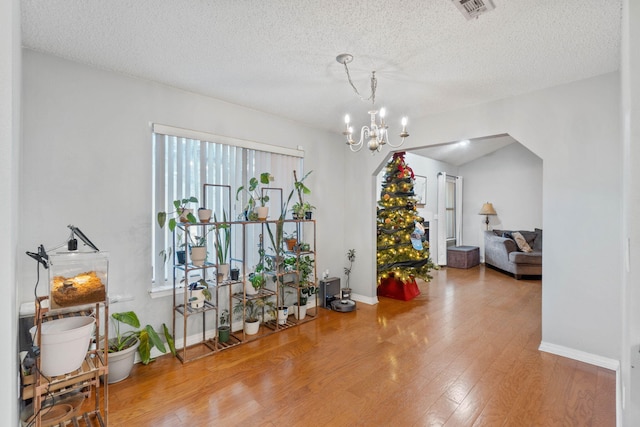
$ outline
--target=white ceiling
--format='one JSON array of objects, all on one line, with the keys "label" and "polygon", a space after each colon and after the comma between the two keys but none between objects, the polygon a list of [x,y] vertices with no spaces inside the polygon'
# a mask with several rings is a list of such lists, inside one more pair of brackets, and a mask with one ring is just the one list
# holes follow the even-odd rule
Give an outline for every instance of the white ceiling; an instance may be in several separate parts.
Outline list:
[{"label": "white ceiling", "polygon": [[350,68],[354,82],[361,92],[368,91],[370,73],[375,69],[378,80],[377,104],[386,106],[391,132],[402,114],[409,116],[409,127],[422,116],[508,97],[617,70],[620,62],[621,0],[494,0],[497,9],[468,22],[450,0],[389,0],[385,1],[319,0],[21,0],[23,46],[95,66],[151,80],[275,114],[322,129],[341,132],[344,114],[349,111],[357,127],[365,123],[370,105],[359,100],[347,82],[344,68],[334,58],[345,51],[355,56]]}]

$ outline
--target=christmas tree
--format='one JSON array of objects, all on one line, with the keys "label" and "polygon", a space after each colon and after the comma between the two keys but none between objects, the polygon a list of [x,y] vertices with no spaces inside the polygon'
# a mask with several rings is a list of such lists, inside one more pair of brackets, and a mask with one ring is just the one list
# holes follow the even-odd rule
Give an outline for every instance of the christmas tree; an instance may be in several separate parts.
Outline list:
[{"label": "christmas tree", "polygon": [[387,163],[377,213],[377,270],[378,286],[385,279],[392,277],[404,283],[411,282],[417,277],[428,281],[432,278],[428,273],[434,266],[429,256],[428,242],[421,242],[424,231],[422,224],[423,218],[417,215],[415,194],[413,190],[414,182],[414,173],[404,160],[404,152],[394,154],[391,160]]}]

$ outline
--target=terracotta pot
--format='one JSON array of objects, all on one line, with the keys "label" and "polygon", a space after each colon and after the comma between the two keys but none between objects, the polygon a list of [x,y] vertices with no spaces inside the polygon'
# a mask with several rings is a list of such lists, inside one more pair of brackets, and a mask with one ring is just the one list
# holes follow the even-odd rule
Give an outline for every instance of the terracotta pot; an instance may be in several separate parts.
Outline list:
[{"label": "terracotta pot", "polygon": [[297,245],[297,239],[286,239],[285,242],[287,246],[288,251],[293,251],[295,248],[296,243]]}]

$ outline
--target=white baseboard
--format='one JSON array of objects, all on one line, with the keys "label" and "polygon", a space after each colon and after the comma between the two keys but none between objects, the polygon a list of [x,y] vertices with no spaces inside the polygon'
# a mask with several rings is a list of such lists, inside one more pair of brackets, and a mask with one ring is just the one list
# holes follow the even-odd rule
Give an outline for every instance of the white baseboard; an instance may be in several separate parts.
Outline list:
[{"label": "white baseboard", "polygon": [[350,299],[370,305],[375,305],[379,302],[377,298],[377,296],[371,297],[367,297],[362,295],[356,294],[352,294]]},{"label": "white baseboard", "polygon": [[612,370],[616,372],[616,427],[622,427],[622,396],[621,389],[620,366],[619,360],[604,357],[558,345],[545,342],[541,342],[538,350],[561,356],[607,369]]},{"label": "white baseboard", "polygon": [[554,354],[600,367],[616,371],[618,371],[620,367],[620,363],[618,360],[596,355],[578,350],[567,347],[549,343],[542,341],[538,350]]}]

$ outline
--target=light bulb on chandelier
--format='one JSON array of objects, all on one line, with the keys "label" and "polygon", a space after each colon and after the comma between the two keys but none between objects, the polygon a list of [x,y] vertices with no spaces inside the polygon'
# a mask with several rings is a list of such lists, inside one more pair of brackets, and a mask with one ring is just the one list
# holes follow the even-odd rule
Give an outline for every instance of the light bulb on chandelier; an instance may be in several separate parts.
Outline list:
[{"label": "light bulb on chandelier", "polygon": [[[360,138],[357,142],[353,139],[353,129],[350,125],[350,119],[349,115],[345,115],[345,129],[342,133],[346,138],[346,143],[353,152],[359,151],[363,148],[366,139],[368,149],[374,154],[381,151],[382,146],[387,145],[393,148],[399,147],[404,143],[404,139],[409,136],[406,128],[407,124],[407,117],[402,117],[402,130],[399,135],[401,139],[399,143],[394,145],[389,141],[388,134],[388,127],[385,121],[386,110],[382,107],[379,111],[374,109],[368,111],[370,118],[370,126],[363,125],[361,129]],[[350,84],[360,99],[366,101],[371,100],[373,105],[375,102],[375,95],[377,84],[377,80],[375,76],[375,71],[372,71],[371,80],[371,95],[366,99],[361,96],[351,79],[347,64],[353,60],[353,56],[349,54],[341,54],[336,57],[337,62],[343,64]],[[379,115],[379,121],[377,121],[377,115]]]}]

